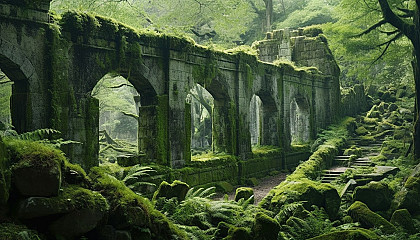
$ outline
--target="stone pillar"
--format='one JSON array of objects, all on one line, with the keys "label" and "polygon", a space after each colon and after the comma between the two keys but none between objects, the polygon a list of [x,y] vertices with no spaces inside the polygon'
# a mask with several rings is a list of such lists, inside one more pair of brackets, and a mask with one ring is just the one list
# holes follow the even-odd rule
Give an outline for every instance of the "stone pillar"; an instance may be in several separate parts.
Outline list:
[{"label": "stone pillar", "polygon": [[235,118],[236,114],[235,107],[232,103],[215,99],[212,117],[212,125],[213,123],[212,132],[212,148],[214,152],[224,152],[230,154],[236,154],[236,136],[235,132],[236,128],[236,123]]},{"label": "stone pillar", "polygon": [[21,133],[33,130],[33,126],[31,126],[32,121],[31,118],[31,108],[29,92],[28,85],[21,81],[15,81],[14,85],[12,86],[13,90],[12,91],[12,95],[10,100],[10,104],[12,123],[18,133]]},{"label": "stone pillar", "polygon": [[276,107],[263,106],[262,128],[261,135],[261,145],[264,145],[279,146],[279,142],[278,121],[278,113],[275,108]]},{"label": "stone pillar", "polygon": [[139,122],[138,135],[139,137],[138,142],[139,152],[145,153],[148,159],[159,164],[169,166],[168,157],[169,157],[168,136],[168,99],[167,94],[163,96],[158,96],[158,105],[142,106],[139,109]]}]

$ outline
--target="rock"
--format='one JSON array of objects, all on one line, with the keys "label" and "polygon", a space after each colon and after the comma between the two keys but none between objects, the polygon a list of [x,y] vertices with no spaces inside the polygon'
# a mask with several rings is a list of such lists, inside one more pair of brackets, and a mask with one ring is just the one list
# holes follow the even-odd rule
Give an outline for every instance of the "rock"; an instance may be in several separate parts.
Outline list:
[{"label": "rock", "polygon": [[171,184],[170,184],[165,181],[163,181],[160,185],[158,189],[154,194],[153,199],[156,199],[160,197],[164,197],[168,199],[175,197],[179,200],[177,201],[183,201],[189,189],[189,185],[183,182],[176,180]]},{"label": "rock", "polygon": [[16,188],[21,195],[26,196],[35,196],[46,197],[57,196],[61,185],[61,171],[60,164],[52,158],[47,159],[41,154],[33,154],[22,160],[20,162],[13,166],[13,181]]},{"label": "rock", "polygon": [[353,230],[344,230],[327,233],[319,236],[308,239],[309,240],[338,240],[336,239],[343,240],[379,240],[380,238],[373,232],[369,230],[365,229],[357,229]]},{"label": "rock", "polygon": [[143,226],[147,223],[148,219],[147,213],[144,209],[139,206],[125,206],[121,205],[111,211],[110,216],[108,222],[112,225],[117,229],[124,229],[128,228],[132,226]]},{"label": "rock", "polygon": [[405,183],[403,188],[396,194],[395,198],[396,208],[399,209],[406,209],[412,214],[416,214],[420,213],[420,176],[416,175],[412,176],[410,176]]},{"label": "rock", "polygon": [[380,182],[375,182],[373,181],[364,186],[356,187],[354,191],[353,198],[356,201],[360,201],[364,203],[373,211],[384,211],[389,209],[393,195],[392,191],[388,187],[388,185]]},{"label": "rock", "polygon": [[96,229],[94,237],[92,237],[93,239],[110,240],[115,240],[116,238],[116,232],[115,228],[111,225],[103,225],[105,226],[100,226]]},{"label": "rock", "polygon": [[380,95],[380,99],[385,102],[395,102],[396,100],[395,94],[394,96],[390,91],[386,91],[386,93],[385,91],[381,97]]},{"label": "rock", "polygon": [[254,235],[253,239],[266,240],[277,239],[278,234],[280,230],[280,227],[277,221],[263,213],[257,213],[255,217],[254,225],[253,226],[252,231]]},{"label": "rock", "polygon": [[82,210],[77,210],[69,213],[61,217],[53,222],[49,226],[49,230],[56,238],[60,238],[71,239],[77,237],[94,229],[105,215],[105,212],[101,211],[97,209],[80,209]]},{"label": "rock", "polygon": [[348,214],[352,217],[353,221],[361,223],[362,227],[370,228],[374,227],[376,228],[380,228],[383,232],[387,234],[391,234],[397,231],[396,227],[388,221],[381,216],[374,212],[369,209],[367,205],[359,201],[356,201],[350,206],[348,210]]},{"label": "rock", "polygon": [[254,177],[252,178],[250,178],[245,181],[245,184],[251,186],[257,186],[259,183],[258,179]]},{"label": "rock", "polygon": [[401,88],[397,90],[396,95],[397,98],[401,98],[406,96],[407,95],[407,91],[408,90],[404,89]]},{"label": "rock", "polygon": [[232,225],[222,221],[218,223],[216,233],[215,231],[215,236],[214,234],[216,240],[222,239],[228,236],[229,229],[233,226]]},{"label": "rock", "polygon": [[231,183],[224,181],[220,181],[222,182],[217,182],[215,185],[217,193],[218,192],[225,193],[229,193],[233,191],[234,189],[234,188]]},{"label": "rock", "polygon": [[355,132],[356,132],[357,135],[365,135],[369,133],[369,131],[363,126],[359,127],[358,127]]},{"label": "rock", "polygon": [[4,223],[0,224],[0,239],[9,240],[30,240],[41,239],[38,235],[36,231],[28,229],[26,226],[11,224],[13,223]]},{"label": "rock", "polygon": [[130,232],[126,231],[116,231],[116,238],[114,239],[119,240],[131,240],[132,238]]},{"label": "rock", "polygon": [[228,235],[226,238],[226,240],[250,240],[252,239],[250,234],[246,228],[242,227],[231,227],[229,230]]},{"label": "rock", "polygon": [[103,213],[107,211],[109,207],[106,200],[103,196],[96,192],[76,186],[70,186],[63,189],[63,192],[59,196],[50,198],[40,197],[31,197],[21,201],[18,205],[16,212],[17,217],[20,219],[30,219],[53,215],[64,214],[70,213],[78,210],[89,209],[94,211]]},{"label": "rock", "polygon": [[[236,201],[238,201],[243,198],[244,200],[248,200],[250,197],[254,195],[253,189],[252,188],[244,187],[240,187],[236,189],[235,200]],[[252,198],[251,203],[254,203],[254,199],[253,200]]]},{"label": "rock", "polygon": [[301,179],[298,181],[285,181],[270,191],[260,204],[262,207],[275,212],[279,211],[282,205],[298,201],[305,201],[304,205],[305,209],[311,209],[312,204],[319,207],[323,207],[331,219],[336,218],[341,203],[341,199],[336,189],[329,184],[326,184],[312,181],[308,179]]},{"label": "rock", "polygon": [[391,103],[388,108],[389,111],[392,112],[397,110],[398,109],[398,105],[394,104],[396,103]]},{"label": "rock", "polygon": [[396,226],[399,226],[406,230],[408,233],[413,234],[417,232],[416,228],[415,227],[414,222],[408,210],[406,209],[398,209],[400,210],[396,210],[392,215],[390,222]]},{"label": "rock", "polygon": [[10,180],[10,175],[9,175],[5,172],[2,171],[0,167],[0,206],[6,204],[9,198]]}]

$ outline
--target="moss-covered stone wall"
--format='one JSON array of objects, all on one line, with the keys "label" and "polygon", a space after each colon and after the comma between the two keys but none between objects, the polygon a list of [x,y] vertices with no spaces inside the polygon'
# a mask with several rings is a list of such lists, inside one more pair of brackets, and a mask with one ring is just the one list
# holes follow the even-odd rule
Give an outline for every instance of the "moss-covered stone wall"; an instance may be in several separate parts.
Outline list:
[{"label": "moss-covered stone wall", "polygon": [[[16,99],[16,104],[23,104],[29,109],[22,121],[24,130],[46,127],[61,130],[64,138],[81,142],[68,146],[64,149],[71,160],[80,164],[87,169],[98,164],[97,159],[98,147],[97,101],[90,97],[91,90],[104,75],[111,72],[126,78],[140,94],[143,113],[139,117],[140,122],[146,122],[142,129],[153,128],[145,135],[139,131],[140,148],[148,157],[149,161],[175,168],[184,167],[190,160],[190,144],[189,109],[185,102],[190,89],[196,84],[202,85],[215,99],[213,114],[213,149],[217,152],[224,152],[236,156],[250,163],[241,163],[245,172],[253,168],[249,126],[249,108],[252,95],[259,95],[263,103],[262,144],[287,149],[291,141],[291,99],[305,99],[307,118],[300,134],[307,140],[313,138],[318,128],[322,127],[334,117],[332,109],[335,82],[315,70],[299,69],[287,64],[271,64],[260,62],[257,56],[243,50],[221,51],[199,46],[187,39],[153,32],[136,30],[110,19],[85,13],[67,12],[59,18],[52,17],[50,22],[33,24],[28,14],[19,19],[5,12],[0,12],[6,20],[1,22],[1,29],[11,34],[1,36],[1,64],[13,63],[22,70],[23,76],[32,81],[25,99]],[[267,168],[278,167],[278,161],[267,160]],[[19,58],[23,52],[32,52],[31,59]],[[17,6],[22,11],[34,9],[25,4]],[[318,37],[314,41],[327,48],[323,38]],[[254,172],[265,172],[257,166]],[[31,44],[19,44],[24,41],[32,41]],[[9,48],[18,50],[10,52]]]}]

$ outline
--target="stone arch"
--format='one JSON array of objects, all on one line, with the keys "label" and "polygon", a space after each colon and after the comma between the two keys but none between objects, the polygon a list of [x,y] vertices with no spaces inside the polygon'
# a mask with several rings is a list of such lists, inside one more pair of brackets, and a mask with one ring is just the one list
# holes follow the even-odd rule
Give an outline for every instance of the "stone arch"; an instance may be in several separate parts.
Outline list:
[{"label": "stone arch", "polygon": [[205,88],[214,98],[214,105],[212,111],[212,152],[224,152],[230,154],[236,154],[237,149],[236,142],[235,128],[236,124],[236,107],[235,103],[232,99],[230,92],[231,88],[226,75],[216,68],[214,76],[194,76],[194,82],[199,84]]},{"label": "stone arch", "polygon": [[45,105],[40,101],[45,100],[45,96],[39,96],[42,94],[41,87],[38,81],[38,75],[35,68],[22,50],[18,47],[4,39],[0,39],[0,67],[2,70],[14,84],[12,88],[11,107],[12,123],[15,127],[16,131],[20,133],[44,127],[45,122],[40,119],[45,118],[44,114],[39,108]]},{"label": "stone arch", "polygon": [[311,108],[308,99],[301,95],[295,95],[290,103],[290,134],[291,144],[295,144],[304,143],[310,141],[311,135]]},{"label": "stone arch", "polygon": [[[190,105],[191,120],[186,119],[186,126],[191,128],[190,146],[192,150],[207,150],[207,148],[211,149],[212,143],[212,117],[214,102],[214,97],[204,87],[199,84],[195,84],[191,89],[187,95],[186,103]],[[188,106],[186,111],[189,111]],[[188,134],[188,129],[186,129],[186,130]],[[188,116],[188,113],[185,115]]]},{"label": "stone arch", "polygon": [[[280,143],[279,138],[280,138],[279,133],[279,112],[278,107],[274,98],[267,92],[263,91],[259,91],[254,94],[253,99],[254,96],[259,98],[261,102],[261,105],[259,121],[260,121],[259,126],[259,144],[264,145],[279,146]],[[250,103],[251,105],[252,99]]]}]

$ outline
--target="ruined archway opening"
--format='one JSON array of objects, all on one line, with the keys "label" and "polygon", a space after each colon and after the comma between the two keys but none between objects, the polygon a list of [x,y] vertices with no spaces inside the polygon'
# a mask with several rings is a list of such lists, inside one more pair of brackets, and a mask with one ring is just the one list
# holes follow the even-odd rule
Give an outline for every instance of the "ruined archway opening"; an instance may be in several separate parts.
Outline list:
[{"label": "ruined archway opening", "polygon": [[298,145],[308,143],[310,140],[311,131],[310,133],[310,109],[308,101],[302,96],[296,96],[290,104],[290,129],[291,145]]},{"label": "ruined archway opening", "polygon": [[212,151],[212,111],[214,104],[214,99],[212,95],[204,88],[200,85],[196,83],[191,89],[188,95],[187,94],[186,103],[190,105],[191,113],[190,125],[191,129],[191,151],[192,155],[199,155],[208,152]]},{"label": "ruined archway opening", "polygon": [[12,125],[11,110],[10,100],[12,95],[12,87],[13,83],[4,72],[3,72],[0,67],[0,130],[3,130],[10,129]]},{"label": "ruined archway opening", "polygon": [[262,133],[263,111],[262,113],[263,106],[262,99],[261,101],[260,97],[254,94],[252,98],[251,99],[249,109],[250,116],[249,117],[249,125],[251,140],[251,146],[256,146],[261,145]]},{"label": "ruined archway opening", "polygon": [[20,66],[12,61],[8,58],[0,54],[0,80],[1,114],[0,112],[1,121],[6,124],[5,128],[14,130],[18,133],[22,133],[34,130],[32,129],[31,114],[28,112],[30,104],[29,95],[29,83],[27,78],[20,68]]},{"label": "ruined archway opening", "polygon": [[91,95],[95,98],[99,100],[99,159],[101,163],[115,162],[119,156],[126,155],[137,155],[138,151],[138,135],[139,117],[140,95],[129,81],[123,77],[117,74],[109,73],[102,78],[95,86]]}]

